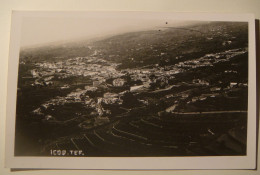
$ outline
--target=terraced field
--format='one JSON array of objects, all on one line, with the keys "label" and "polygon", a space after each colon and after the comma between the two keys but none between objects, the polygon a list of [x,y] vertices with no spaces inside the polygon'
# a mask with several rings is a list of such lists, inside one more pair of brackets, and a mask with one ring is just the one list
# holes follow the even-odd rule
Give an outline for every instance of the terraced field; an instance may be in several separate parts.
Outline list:
[{"label": "terraced field", "polygon": [[[86,156],[160,156],[187,156],[230,155],[245,154],[246,144],[246,135],[244,134],[246,129],[246,114],[243,110],[239,112],[230,112],[223,115],[223,113],[187,114],[176,114],[169,116],[160,117],[151,115],[133,118],[124,118],[111,123],[103,128],[93,130],[83,133],[79,136],[73,137],[69,139],[67,138],[49,145],[52,149],[73,149],[82,150]],[[56,147],[52,147],[55,143]],[[45,150],[49,150],[48,146]]]}]

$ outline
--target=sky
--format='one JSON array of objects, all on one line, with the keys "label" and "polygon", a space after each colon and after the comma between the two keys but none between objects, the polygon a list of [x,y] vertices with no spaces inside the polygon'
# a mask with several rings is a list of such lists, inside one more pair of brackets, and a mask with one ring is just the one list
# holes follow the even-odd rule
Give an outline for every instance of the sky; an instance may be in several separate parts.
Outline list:
[{"label": "sky", "polygon": [[110,15],[96,16],[92,15],[78,16],[77,17],[73,16],[36,17],[24,17],[22,21],[21,38],[21,43],[20,43],[22,47],[38,45],[44,44],[52,42],[73,41],[71,40],[90,39],[114,35],[122,33],[154,29],[165,27],[185,25],[192,22],[177,21],[165,18],[165,17],[160,18],[155,18],[143,17],[139,15],[125,16],[120,14],[116,16],[114,15],[108,16]]}]

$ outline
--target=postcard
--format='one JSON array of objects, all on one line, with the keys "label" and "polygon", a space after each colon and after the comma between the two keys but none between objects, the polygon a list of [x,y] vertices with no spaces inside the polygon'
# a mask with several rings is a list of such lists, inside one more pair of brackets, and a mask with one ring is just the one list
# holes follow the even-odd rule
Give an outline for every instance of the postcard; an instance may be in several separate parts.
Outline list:
[{"label": "postcard", "polygon": [[6,166],[10,168],[88,169],[254,169],[256,165],[256,104],[255,23],[253,15],[247,14],[170,13],[156,12],[40,12],[13,11],[12,18],[8,80],[6,143]]}]

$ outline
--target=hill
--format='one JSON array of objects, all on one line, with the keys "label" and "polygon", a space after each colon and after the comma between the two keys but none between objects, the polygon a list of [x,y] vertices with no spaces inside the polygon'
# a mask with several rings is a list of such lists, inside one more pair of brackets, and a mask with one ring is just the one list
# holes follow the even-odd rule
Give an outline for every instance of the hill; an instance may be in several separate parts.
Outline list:
[{"label": "hill", "polygon": [[247,43],[247,23],[229,22],[211,22],[209,23],[187,26],[182,28],[170,27],[165,26],[156,30],[134,32],[117,35],[103,39],[88,41],[84,40],[80,41],[58,44],[53,44],[32,48],[22,49],[20,53],[20,61],[30,62],[49,61],[57,61],[67,59],[73,57],[85,57],[97,52],[99,57],[114,62],[121,63],[120,68],[130,68],[155,64],[165,65],[166,64],[175,64],[179,62],[199,57],[209,53],[214,53],[229,49],[240,47],[245,47],[245,43]]},{"label": "hill", "polygon": [[179,62],[200,57],[208,53],[214,53],[230,49],[241,47],[245,47],[245,43],[247,43],[247,23],[239,23],[214,22],[210,23],[188,26],[184,28],[167,27],[156,30],[144,31],[123,34],[111,37],[94,43],[94,45],[100,52],[100,56],[109,60],[116,62],[121,63],[121,68],[130,68],[149,65],[150,64],[158,64],[162,65],[171,64],[175,64]]}]

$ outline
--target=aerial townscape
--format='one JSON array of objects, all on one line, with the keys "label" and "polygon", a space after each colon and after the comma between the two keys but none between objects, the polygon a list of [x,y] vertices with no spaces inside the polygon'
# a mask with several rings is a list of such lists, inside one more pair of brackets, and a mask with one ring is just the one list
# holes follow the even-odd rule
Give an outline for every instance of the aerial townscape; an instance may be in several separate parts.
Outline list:
[{"label": "aerial townscape", "polygon": [[209,22],[193,24],[184,28],[168,27],[152,30],[120,34],[94,41],[83,41],[77,44],[72,43],[51,45],[21,50],[20,57],[17,93],[16,128],[15,154],[23,156],[50,156],[50,150],[80,150],[83,154],[78,156],[138,156],[207,156],[230,155],[246,155],[248,80],[248,29],[247,23],[237,22]]}]

